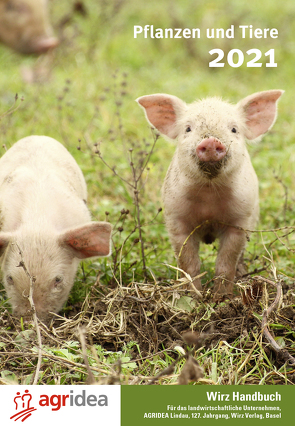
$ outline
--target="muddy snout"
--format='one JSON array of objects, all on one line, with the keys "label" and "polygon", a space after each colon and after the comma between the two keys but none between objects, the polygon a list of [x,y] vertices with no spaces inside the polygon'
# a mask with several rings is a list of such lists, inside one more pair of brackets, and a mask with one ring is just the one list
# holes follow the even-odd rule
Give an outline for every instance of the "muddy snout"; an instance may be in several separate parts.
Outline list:
[{"label": "muddy snout", "polygon": [[220,141],[216,138],[212,137],[204,139],[203,139],[196,149],[197,156],[200,161],[203,162],[217,162],[221,160],[225,157],[226,153],[226,146]]}]

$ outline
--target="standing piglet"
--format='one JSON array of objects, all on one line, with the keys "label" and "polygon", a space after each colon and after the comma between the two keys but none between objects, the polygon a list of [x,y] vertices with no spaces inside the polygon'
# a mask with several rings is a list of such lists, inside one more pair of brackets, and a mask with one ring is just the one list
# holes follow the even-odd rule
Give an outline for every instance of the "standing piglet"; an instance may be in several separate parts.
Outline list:
[{"label": "standing piglet", "polygon": [[13,313],[19,316],[26,316],[31,309],[28,297],[30,289],[30,280],[20,262],[22,261],[31,277],[35,279],[33,286],[33,299],[38,317],[46,322],[50,312],[58,312],[66,300],[73,285],[78,265],[81,259],[97,256],[106,256],[110,254],[111,224],[104,222],[91,222],[90,214],[86,206],[87,190],[83,174],[74,159],[64,147],[54,139],[43,136],[30,136],[19,141],[3,155],[0,162],[0,264],[3,276],[3,282],[13,309]]},{"label": "standing piglet", "polygon": [[[240,101],[236,106],[215,98],[208,98],[188,105],[177,97],[165,94],[157,94],[140,97],[136,100],[144,109],[148,122],[169,139],[178,139],[178,146],[166,176],[162,192],[165,209],[165,219],[172,244],[178,259],[179,267],[195,278],[200,272],[199,242],[209,244],[219,238],[220,244],[216,262],[214,291],[218,294],[225,294],[231,297],[233,293],[233,282],[238,265],[242,260],[243,251],[246,243],[246,234],[242,229],[253,229],[258,221],[259,206],[258,182],[246,146],[245,139],[253,140],[267,132],[276,120],[277,101],[284,91],[278,90],[271,90],[253,94]],[[194,283],[197,289],[201,289],[200,279],[196,279]]]},{"label": "standing piglet", "polygon": [[38,54],[42,53],[57,46],[58,40],[52,35],[53,31],[48,18],[48,4],[47,0],[0,0],[0,41],[17,51],[22,53],[29,54],[33,53]]}]

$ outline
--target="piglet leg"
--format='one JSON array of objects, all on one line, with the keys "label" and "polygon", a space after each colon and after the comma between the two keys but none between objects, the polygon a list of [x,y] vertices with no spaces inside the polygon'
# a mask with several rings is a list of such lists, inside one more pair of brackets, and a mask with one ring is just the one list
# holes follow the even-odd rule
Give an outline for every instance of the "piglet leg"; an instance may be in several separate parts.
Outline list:
[{"label": "piglet leg", "polygon": [[237,265],[240,259],[246,244],[246,236],[244,232],[230,226],[225,232],[220,239],[220,246],[216,261],[215,277],[216,276],[213,292],[217,295],[227,295],[230,299],[233,295],[233,282],[235,277]]},{"label": "piglet leg", "polygon": [[187,232],[182,232],[170,234],[171,241],[174,248],[175,253],[178,259],[178,267],[188,273],[193,279],[194,286],[199,290],[202,290],[201,281],[199,278],[195,279],[196,276],[200,274],[200,268],[201,262],[199,256],[199,238],[195,234],[190,235],[190,233],[186,231]]}]

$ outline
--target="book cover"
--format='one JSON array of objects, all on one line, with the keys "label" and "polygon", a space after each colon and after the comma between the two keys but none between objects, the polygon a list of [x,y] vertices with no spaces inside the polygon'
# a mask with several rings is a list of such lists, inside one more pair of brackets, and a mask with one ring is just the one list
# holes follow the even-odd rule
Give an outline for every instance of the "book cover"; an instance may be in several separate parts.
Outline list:
[{"label": "book cover", "polygon": [[[279,422],[291,420],[295,366],[294,341],[294,122],[293,91],[295,48],[295,8],[292,1],[279,2],[263,0],[258,3],[226,1],[184,1],[86,0],[82,1],[0,0],[0,265],[2,277],[0,293],[0,384],[1,404],[8,425],[13,421],[40,422],[44,414],[56,419],[71,419],[73,426],[89,415],[117,424],[159,423],[196,421],[209,425],[212,421]],[[29,136],[26,149],[16,142]]]}]

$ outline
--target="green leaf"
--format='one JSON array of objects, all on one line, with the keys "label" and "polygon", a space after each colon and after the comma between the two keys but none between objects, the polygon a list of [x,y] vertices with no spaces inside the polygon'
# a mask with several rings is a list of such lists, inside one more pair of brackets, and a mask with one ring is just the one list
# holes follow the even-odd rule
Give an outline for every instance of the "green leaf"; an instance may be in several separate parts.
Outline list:
[{"label": "green leaf", "polygon": [[275,340],[281,348],[284,348],[286,345],[284,338],[281,336],[277,336],[279,337],[275,337]]},{"label": "green leaf", "polygon": [[5,380],[8,384],[13,385],[19,384],[19,382],[17,376],[12,372],[8,370],[4,370],[2,371],[1,372],[1,378]]},{"label": "green leaf", "polygon": [[187,312],[191,312],[194,308],[196,304],[195,300],[191,297],[187,296],[181,296],[178,300],[177,298],[174,305],[177,309],[182,310]]}]

